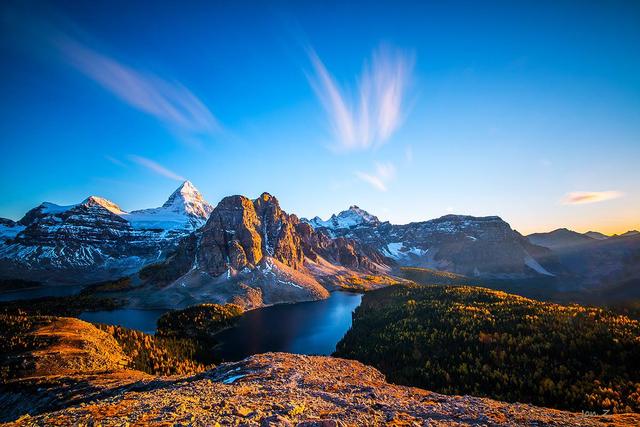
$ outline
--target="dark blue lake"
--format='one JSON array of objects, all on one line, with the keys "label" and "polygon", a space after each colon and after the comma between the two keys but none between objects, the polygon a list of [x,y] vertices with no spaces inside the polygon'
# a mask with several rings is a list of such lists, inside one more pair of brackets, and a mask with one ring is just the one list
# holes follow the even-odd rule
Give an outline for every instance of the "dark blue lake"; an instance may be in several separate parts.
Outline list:
[{"label": "dark blue lake", "polygon": [[215,337],[221,344],[216,349],[216,354],[226,361],[238,360],[253,354],[275,351],[308,354],[329,355],[334,351],[336,345],[352,325],[352,313],[360,304],[362,295],[344,292],[333,292],[329,298],[325,300],[292,304],[282,304],[247,312],[242,316],[234,327],[222,331]]},{"label": "dark blue lake", "polygon": [[[215,349],[216,355],[226,361],[238,360],[253,354],[275,351],[289,352],[294,353],[327,355],[333,352],[337,343],[351,327],[353,310],[360,305],[362,295],[348,292],[333,292],[329,298],[325,300],[292,304],[282,304],[250,311],[241,316],[236,325],[217,334],[215,339],[221,344]],[[118,325],[151,333],[155,331],[157,319],[167,310],[118,309],[110,311],[86,312],[81,314],[80,318],[86,321]]]}]

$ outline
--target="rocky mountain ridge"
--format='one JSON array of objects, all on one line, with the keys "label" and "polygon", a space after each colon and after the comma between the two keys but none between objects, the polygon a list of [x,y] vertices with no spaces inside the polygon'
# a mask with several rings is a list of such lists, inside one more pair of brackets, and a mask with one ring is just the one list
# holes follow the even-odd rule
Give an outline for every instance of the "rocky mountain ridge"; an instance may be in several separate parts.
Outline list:
[{"label": "rocky mountain ridge", "polygon": [[595,240],[605,240],[602,238],[597,239],[586,233],[582,234],[565,228],[561,228],[545,233],[534,233],[527,236],[527,238],[531,243],[551,249],[560,249],[589,243]]},{"label": "rocky mountain ridge", "polygon": [[[628,263],[633,261],[634,245],[626,243],[618,245],[613,242],[631,242],[636,235],[632,232],[606,238],[562,230],[524,237],[498,216],[478,217],[459,215],[447,215],[432,220],[397,225],[381,220],[355,205],[325,221],[317,217],[309,221],[284,213],[275,199],[267,193],[253,201],[232,196],[221,200],[215,221],[206,223],[214,209],[190,182],[185,181],[161,207],[127,212],[111,201],[93,195],[77,205],[61,206],[46,202],[31,210],[20,221],[0,220],[0,278],[17,278],[55,283],[86,283],[117,278],[137,273],[146,266],[156,267],[142,272],[146,283],[156,281],[155,286],[165,287],[172,283],[177,286],[200,288],[194,301],[211,294],[211,283],[222,283],[238,277],[233,289],[218,286],[222,303],[237,296],[237,287],[246,285],[245,280],[265,282],[265,277],[277,276],[281,282],[314,289],[313,299],[325,294],[318,286],[332,290],[338,277],[343,279],[351,274],[386,274],[398,271],[397,267],[421,267],[454,273],[481,280],[511,280],[551,278],[575,288],[584,280],[594,285],[619,278],[636,277]],[[587,243],[582,259],[567,249],[576,241]],[[250,293],[257,303],[264,298],[250,287],[241,293],[243,299]],[[235,218],[235,210],[242,211],[243,218]],[[184,303],[191,301],[194,294],[185,296]],[[171,262],[166,266],[161,266],[168,257]],[[607,248],[620,248],[609,253]]]},{"label": "rocky mountain ridge", "polygon": [[[333,236],[351,239],[377,251],[401,266],[411,266],[431,268],[473,277],[488,278],[523,278],[541,276],[553,276],[552,267],[554,263],[549,254],[549,250],[532,244],[497,216],[479,217],[460,215],[448,215],[432,220],[399,225],[379,221],[376,217],[360,209],[355,210],[352,208],[331,217],[328,221],[311,220],[307,222],[317,230],[323,230]],[[339,218],[362,218],[358,221],[338,221]]]},{"label": "rocky mountain ridge", "polygon": [[328,297],[328,291],[339,286],[340,279],[358,277],[376,272],[386,272],[388,268],[383,257],[375,253],[368,253],[349,239],[331,239],[327,234],[315,232],[312,227],[282,210],[277,199],[267,192],[254,200],[241,195],[225,197],[214,209],[205,225],[181,241],[176,251],[164,261],[144,269],[139,273],[145,284],[140,291],[147,296],[149,287],[163,290],[150,298],[139,298],[140,303],[166,306],[168,298],[179,307],[206,301],[221,303],[233,302],[248,308],[284,302],[308,301]]},{"label": "rocky mountain ridge", "polygon": [[380,224],[379,219],[375,216],[370,214],[356,205],[352,205],[348,210],[332,215],[328,220],[324,221],[319,217],[317,216],[310,220],[302,219],[302,221],[306,222],[315,228],[339,229],[346,228],[350,228],[368,225],[376,226]]},{"label": "rocky mountain ridge", "polygon": [[187,181],[180,186],[162,207],[148,210],[127,213],[116,204],[101,197],[91,196],[76,205],[62,206],[46,202],[29,211],[18,222],[4,221],[0,227],[0,276],[9,278],[18,277],[41,281],[84,282],[110,279],[134,273],[147,264],[161,260],[174,249],[178,241],[205,222],[212,208],[202,197],[192,184]]}]

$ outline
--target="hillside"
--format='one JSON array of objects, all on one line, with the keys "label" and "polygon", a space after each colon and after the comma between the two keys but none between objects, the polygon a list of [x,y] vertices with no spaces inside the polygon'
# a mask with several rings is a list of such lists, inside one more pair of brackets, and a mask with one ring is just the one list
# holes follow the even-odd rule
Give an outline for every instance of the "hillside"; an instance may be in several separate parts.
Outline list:
[{"label": "hillside", "polygon": [[475,284],[479,279],[474,279],[458,274],[426,268],[412,267],[401,267],[400,270],[404,278],[422,284]]},{"label": "hillside", "polygon": [[0,378],[4,380],[19,377],[29,377],[59,375],[71,375],[84,372],[122,369],[131,361],[113,337],[90,324],[78,319],[40,316],[27,316],[23,314],[9,315],[2,314],[0,318],[0,365],[2,369]]},{"label": "hillside", "polygon": [[422,286],[414,285],[388,288],[365,294],[360,307],[355,310],[353,327],[337,346],[336,356],[355,359],[378,368],[393,382],[421,387],[449,394],[469,394],[572,410],[627,412],[640,410],[640,373],[636,368],[640,355],[640,323],[623,316],[617,316],[601,309],[545,303],[498,291],[462,286]]},{"label": "hillside", "polygon": [[[320,426],[388,425],[392,426],[427,425],[440,426],[451,425],[470,426],[488,424],[496,426],[519,425],[558,426],[626,426],[640,423],[640,416],[634,414],[609,416],[595,416],[544,409],[522,404],[510,404],[466,396],[447,396],[419,389],[388,384],[378,370],[358,362],[328,357],[306,356],[281,353],[266,353],[248,358],[239,362],[222,365],[215,369],[191,377],[140,378],[134,384],[125,378],[113,379],[112,386],[103,388],[95,400],[78,401],[70,408],[31,417],[25,415],[9,426],[89,425],[111,426],[132,424],[139,425],[179,425]],[[23,394],[22,405],[29,403]]]}]

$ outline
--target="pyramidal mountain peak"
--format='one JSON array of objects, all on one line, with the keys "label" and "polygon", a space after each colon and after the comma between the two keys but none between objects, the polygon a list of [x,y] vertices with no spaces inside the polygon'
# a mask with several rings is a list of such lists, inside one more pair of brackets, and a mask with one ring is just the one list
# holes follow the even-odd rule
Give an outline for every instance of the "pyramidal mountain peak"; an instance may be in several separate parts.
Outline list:
[{"label": "pyramidal mountain peak", "polygon": [[160,207],[133,211],[126,215],[126,219],[130,221],[135,228],[151,228],[172,229],[179,228],[194,229],[204,225],[209,216],[213,210],[213,206],[207,202],[199,191],[191,182],[187,180],[182,183],[169,197],[165,203]]}]

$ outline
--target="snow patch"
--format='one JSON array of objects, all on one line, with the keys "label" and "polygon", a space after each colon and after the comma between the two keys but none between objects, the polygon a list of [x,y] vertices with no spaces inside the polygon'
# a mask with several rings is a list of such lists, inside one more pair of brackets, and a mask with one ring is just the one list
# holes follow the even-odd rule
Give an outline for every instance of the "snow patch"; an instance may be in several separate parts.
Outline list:
[{"label": "snow patch", "polygon": [[428,253],[428,249],[424,250],[416,247],[411,247],[405,248],[403,242],[392,242],[383,247],[383,251],[387,253],[391,258],[398,260],[409,257],[410,254],[420,257],[425,255]]},{"label": "snow patch", "polygon": [[532,257],[528,254],[526,254],[524,260],[525,263],[528,267],[541,274],[550,276],[554,276],[554,274],[553,274],[548,271],[543,267]]}]

